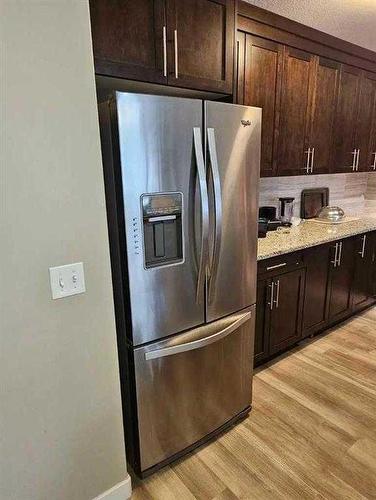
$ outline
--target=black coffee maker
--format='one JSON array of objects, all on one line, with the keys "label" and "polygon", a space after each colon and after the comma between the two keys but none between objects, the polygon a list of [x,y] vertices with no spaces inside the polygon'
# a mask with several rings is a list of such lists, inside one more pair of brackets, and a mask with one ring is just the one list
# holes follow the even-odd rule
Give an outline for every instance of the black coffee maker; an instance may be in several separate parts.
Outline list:
[{"label": "black coffee maker", "polygon": [[290,197],[286,197],[284,198],[279,198],[280,204],[280,218],[277,217],[277,208],[273,206],[264,206],[259,208],[258,231],[258,238],[265,238],[268,231],[274,231],[280,227],[291,227],[291,219],[293,212],[293,206],[294,198]]},{"label": "black coffee maker", "polygon": [[281,221],[277,217],[277,208],[273,206],[264,206],[259,208],[259,237],[264,238],[267,232],[275,230],[282,225]]}]

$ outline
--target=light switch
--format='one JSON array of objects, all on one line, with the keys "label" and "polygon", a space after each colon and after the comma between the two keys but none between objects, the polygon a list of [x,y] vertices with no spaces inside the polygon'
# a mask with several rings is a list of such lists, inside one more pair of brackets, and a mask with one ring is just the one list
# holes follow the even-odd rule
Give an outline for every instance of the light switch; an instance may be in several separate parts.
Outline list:
[{"label": "light switch", "polygon": [[51,290],[53,299],[63,298],[69,296],[86,292],[84,275],[83,262],[75,263],[61,266],[49,268]]}]

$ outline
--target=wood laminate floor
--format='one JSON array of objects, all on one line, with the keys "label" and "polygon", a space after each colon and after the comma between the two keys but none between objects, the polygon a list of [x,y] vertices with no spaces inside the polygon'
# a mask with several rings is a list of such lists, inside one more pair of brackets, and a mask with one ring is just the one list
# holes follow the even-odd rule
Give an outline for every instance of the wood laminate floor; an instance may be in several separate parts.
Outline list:
[{"label": "wood laminate floor", "polygon": [[221,436],[214,442],[200,448],[194,453],[143,481],[133,480],[134,493],[131,500],[172,500],[299,499],[376,499],[376,307],[325,334],[304,342],[297,348],[258,370],[254,378],[253,410],[248,418]]}]

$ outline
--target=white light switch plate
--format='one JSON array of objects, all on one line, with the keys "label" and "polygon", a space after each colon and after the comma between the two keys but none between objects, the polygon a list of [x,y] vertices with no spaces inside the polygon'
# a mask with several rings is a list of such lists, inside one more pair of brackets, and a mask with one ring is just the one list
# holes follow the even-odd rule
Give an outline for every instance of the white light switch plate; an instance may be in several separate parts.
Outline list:
[{"label": "white light switch plate", "polygon": [[81,262],[50,268],[49,267],[51,290],[53,299],[58,299],[77,294],[83,293],[86,291],[85,284],[83,263]]}]

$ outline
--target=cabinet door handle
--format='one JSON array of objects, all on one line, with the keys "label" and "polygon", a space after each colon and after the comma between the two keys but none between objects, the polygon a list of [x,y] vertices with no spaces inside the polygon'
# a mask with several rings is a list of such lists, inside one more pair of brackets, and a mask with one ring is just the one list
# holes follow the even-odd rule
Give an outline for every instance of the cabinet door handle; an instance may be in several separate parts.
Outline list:
[{"label": "cabinet door handle", "polygon": [[278,279],[276,285],[277,289],[275,303],[276,308],[278,309],[279,305],[280,289],[280,282]]},{"label": "cabinet door handle", "polygon": [[372,164],[370,168],[372,169],[370,170],[376,171],[376,152],[373,152],[372,154],[374,158],[373,164]]},{"label": "cabinet door handle", "polygon": [[274,300],[274,282],[272,282],[269,286],[270,290],[271,288],[270,298],[270,302],[268,302],[268,304],[270,308],[271,312],[273,310]]},{"label": "cabinet door handle", "polygon": [[288,264],[286,262],[284,263],[282,263],[275,265],[267,267],[266,270],[269,271],[275,269],[282,268],[280,267],[284,267]]},{"label": "cabinet door handle", "polygon": [[331,261],[331,264],[332,262],[334,268],[338,267],[337,266],[337,262],[338,250],[338,243],[336,243],[335,246],[335,253],[334,260]]},{"label": "cabinet door handle", "polygon": [[351,167],[353,172],[355,172],[356,168],[357,154],[357,149],[354,149],[351,154],[352,154],[353,158],[352,165]]},{"label": "cabinet door handle", "polygon": [[358,149],[357,152],[356,167],[356,171],[360,170],[359,169],[360,153],[360,149]]},{"label": "cabinet door handle", "polygon": [[315,149],[316,148],[312,147],[311,152],[311,162],[310,173],[312,174],[314,170],[314,159]]},{"label": "cabinet door handle", "polygon": [[307,154],[307,158],[306,165],[304,168],[304,169],[308,175],[310,172],[310,163],[311,153],[311,149],[309,146],[308,150],[305,151],[305,154]]},{"label": "cabinet door handle", "polygon": [[166,27],[164,24],[163,29],[163,76],[166,77],[167,77],[167,36]]},{"label": "cabinet door handle", "polygon": [[358,252],[362,259],[364,259],[365,255],[366,243],[367,239],[367,235],[363,235],[362,238],[362,250],[359,252]]},{"label": "cabinet door handle", "polygon": [[342,256],[342,252],[343,242],[340,242],[339,244],[339,248],[338,261],[337,264],[339,268],[341,265]]},{"label": "cabinet door handle", "polygon": [[174,43],[175,61],[175,78],[178,79],[178,37],[177,39],[178,33],[176,28],[174,31]]}]

